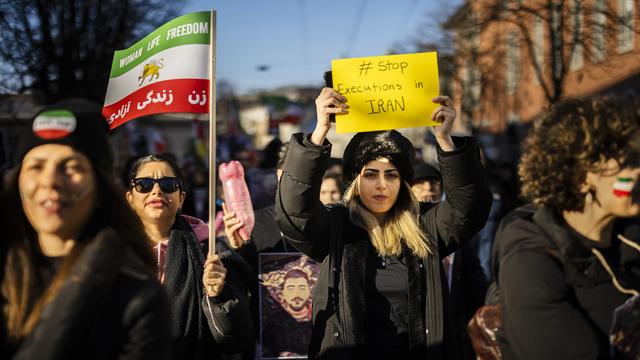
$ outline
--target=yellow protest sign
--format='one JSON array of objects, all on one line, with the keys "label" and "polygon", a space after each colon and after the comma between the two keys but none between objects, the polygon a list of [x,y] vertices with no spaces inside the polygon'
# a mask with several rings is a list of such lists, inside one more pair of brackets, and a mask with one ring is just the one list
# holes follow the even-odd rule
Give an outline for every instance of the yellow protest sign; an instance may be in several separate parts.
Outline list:
[{"label": "yellow protest sign", "polygon": [[332,69],[333,87],[348,99],[350,108],[348,114],[336,116],[336,129],[338,133],[381,130],[427,126],[435,124],[431,119],[431,113],[440,105],[432,103],[431,99],[439,95],[439,84],[437,58],[437,52],[421,53],[332,60]]}]

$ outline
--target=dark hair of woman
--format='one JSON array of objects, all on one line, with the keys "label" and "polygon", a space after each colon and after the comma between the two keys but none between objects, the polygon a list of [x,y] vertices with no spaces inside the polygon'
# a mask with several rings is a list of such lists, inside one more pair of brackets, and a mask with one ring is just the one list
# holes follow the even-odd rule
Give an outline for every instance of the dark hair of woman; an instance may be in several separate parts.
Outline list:
[{"label": "dark hair of woman", "polygon": [[604,97],[565,100],[550,108],[536,123],[525,143],[524,150],[519,167],[519,174],[522,184],[522,195],[537,204],[548,206],[558,212],[565,211],[581,211],[584,206],[584,195],[580,191],[581,185],[585,180],[587,172],[598,170],[606,160],[613,159],[618,161],[621,169],[628,166],[638,166],[640,158],[640,118],[636,107],[627,102]]},{"label": "dark hair of woman", "polygon": [[335,181],[337,188],[341,190],[341,192],[343,188],[342,175],[338,173],[334,172],[328,172],[323,176],[323,180],[326,179],[332,179]]},{"label": "dark hair of woman", "polygon": [[263,158],[259,166],[261,168],[272,168],[276,167],[279,160],[279,156],[280,150],[283,144],[278,138],[274,138],[271,142],[269,142],[263,151]]},{"label": "dark hair of woman", "polygon": [[150,243],[140,220],[126,202],[122,191],[110,174],[100,168],[93,167],[98,191],[97,206],[74,247],[65,258],[47,287],[40,271],[45,260],[39,246],[37,235],[24,213],[21,201],[18,181],[21,167],[17,166],[7,178],[7,206],[15,210],[14,221],[5,239],[9,240],[2,290],[2,294],[6,302],[3,309],[8,334],[11,342],[16,343],[30,333],[38,322],[42,308],[55,297],[61,285],[70,273],[75,262],[79,258],[87,244],[81,241],[87,239],[93,239],[96,232],[106,227],[110,227],[117,233],[140,260],[145,271],[151,276],[155,276],[157,266],[151,250]]},{"label": "dark hair of woman", "polygon": [[148,163],[155,162],[164,162],[168,164],[172,169],[179,183],[182,190],[184,191],[183,184],[183,179],[184,177],[181,169],[173,157],[165,155],[154,154],[141,157],[134,162],[129,173],[129,181],[127,185],[129,187],[131,186],[131,182],[135,179],[138,172],[140,168],[144,165]]}]

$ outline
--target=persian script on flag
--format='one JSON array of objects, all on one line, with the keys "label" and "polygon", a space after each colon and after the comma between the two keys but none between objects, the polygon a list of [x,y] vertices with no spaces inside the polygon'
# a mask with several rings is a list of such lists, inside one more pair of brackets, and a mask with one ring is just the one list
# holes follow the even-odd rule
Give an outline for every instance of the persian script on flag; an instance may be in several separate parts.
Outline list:
[{"label": "persian script on flag", "polygon": [[212,31],[211,12],[198,12],[179,17],[163,25],[128,49],[115,51],[104,106],[102,112],[112,130],[130,120],[146,115],[171,112],[198,113],[207,113],[209,109],[210,49],[210,38]]}]

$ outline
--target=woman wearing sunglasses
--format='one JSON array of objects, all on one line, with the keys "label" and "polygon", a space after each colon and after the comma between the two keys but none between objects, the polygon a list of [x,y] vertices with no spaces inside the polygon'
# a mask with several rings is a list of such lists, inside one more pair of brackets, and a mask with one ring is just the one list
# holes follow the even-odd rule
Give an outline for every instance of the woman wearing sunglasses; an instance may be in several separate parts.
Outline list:
[{"label": "woman wearing sunglasses", "polygon": [[4,205],[12,212],[3,233],[1,246],[6,253],[0,300],[2,306],[0,359],[92,359],[139,358],[170,359],[170,338],[169,307],[164,291],[154,278],[156,266],[141,223],[130,209],[111,175],[111,158],[107,135],[107,126],[97,106],[78,101],[66,101],[52,106],[38,114],[22,136],[18,150],[18,166],[9,174]]},{"label": "woman wearing sunglasses", "polygon": [[129,178],[130,187],[126,194],[129,204],[141,219],[147,234],[153,242],[158,266],[158,279],[165,287],[169,296],[173,314],[174,358],[185,359],[216,359],[222,353],[239,352],[253,344],[251,323],[245,288],[239,279],[242,260],[218,243],[218,255],[208,257],[208,228],[201,220],[178,214],[185,197],[181,170],[172,158],[161,155],[150,155],[139,159],[132,165]]}]

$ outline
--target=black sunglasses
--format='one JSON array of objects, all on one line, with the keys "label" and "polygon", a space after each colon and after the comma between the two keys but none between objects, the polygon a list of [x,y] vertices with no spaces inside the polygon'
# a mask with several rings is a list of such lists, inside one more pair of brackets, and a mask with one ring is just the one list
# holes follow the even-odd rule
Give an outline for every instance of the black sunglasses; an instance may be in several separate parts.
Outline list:
[{"label": "black sunglasses", "polygon": [[153,188],[156,183],[160,185],[160,190],[164,193],[173,193],[180,189],[181,185],[179,181],[176,177],[163,177],[158,179],[146,177],[141,178],[137,178],[133,180],[131,185],[137,192],[142,193],[147,193],[151,192]]}]

